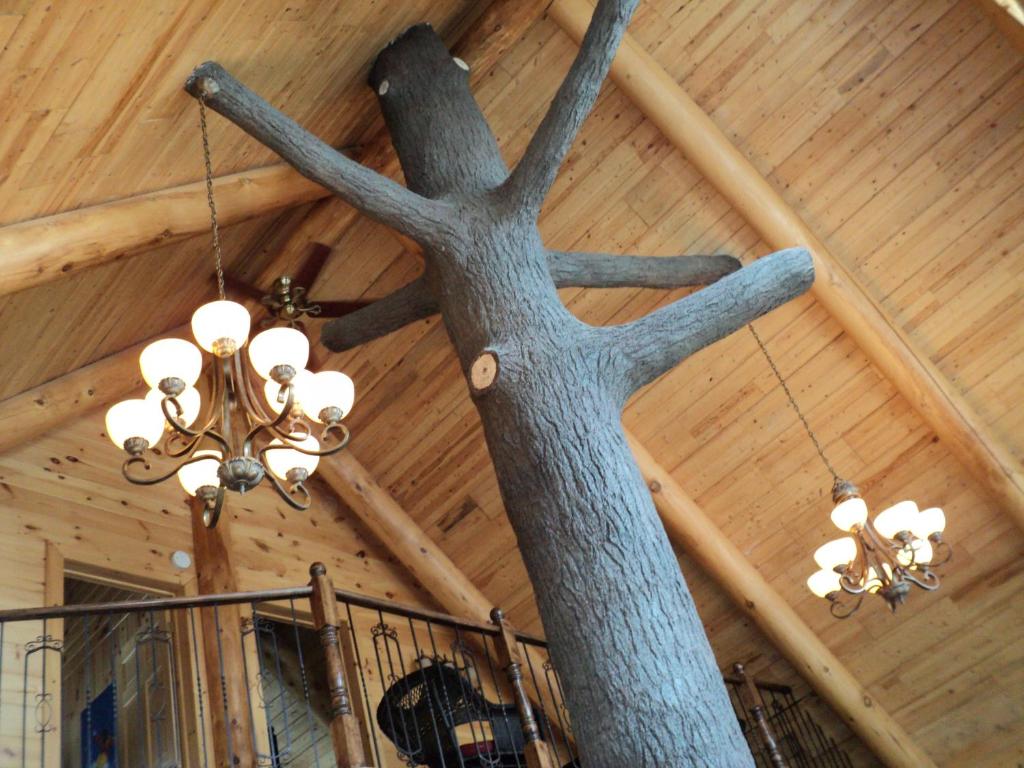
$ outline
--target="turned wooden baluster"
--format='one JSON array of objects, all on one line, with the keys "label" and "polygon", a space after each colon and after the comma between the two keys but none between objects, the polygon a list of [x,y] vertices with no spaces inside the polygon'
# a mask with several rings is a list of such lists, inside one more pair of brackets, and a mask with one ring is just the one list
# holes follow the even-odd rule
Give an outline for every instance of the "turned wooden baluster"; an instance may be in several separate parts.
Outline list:
[{"label": "turned wooden baluster", "polygon": [[527,768],[559,768],[547,743],[542,740],[539,724],[534,714],[532,705],[523,685],[522,665],[515,636],[510,626],[505,620],[501,609],[495,607],[491,613],[491,619],[499,630],[499,635],[495,638],[499,667],[505,671],[512,689],[524,736]]},{"label": "turned wooden baluster", "polygon": [[752,677],[748,676],[742,663],[736,663],[733,668],[735,673],[745,684],[751,703],[748,709],[759,730],[773,768],[787,768],[787,765],[780,752],[776,741],[768,724],[766,715],[760,701],[760,697]]},{"label": "turned wooden baluster", "polygon": [[339,624],[335,591],[324,564],[317,562],[310,567],[312,593],[311,604],[314,626],[319,635],[326,662],[331,705],[331,715],[330,730],[338,768],[364,768],[366,764],[359,722],[354,715],[345,678],[343,657],[339,641]]}]

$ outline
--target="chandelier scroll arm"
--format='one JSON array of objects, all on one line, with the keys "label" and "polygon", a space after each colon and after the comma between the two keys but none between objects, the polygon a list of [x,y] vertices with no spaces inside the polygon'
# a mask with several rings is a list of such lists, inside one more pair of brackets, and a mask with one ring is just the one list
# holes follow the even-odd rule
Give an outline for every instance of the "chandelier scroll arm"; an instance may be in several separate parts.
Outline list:
[{"label": "chandelier scroll arm", "polygon": [[321,434],[321,438],[335,432],[341,432],[337,444],[321,450],[311,450],[295,442],[295,435],[276,428],[271,431],[282,441],[282,445],[276,446],[268,446],[266,450],[273,450],[286,448],[295,450],[300,453],[311,456],[324,457],[332,455],[346,447],[350,439],[350,431],[341,423],[327,424]]},{"label": "chandelier scroll arm", "polygon": [[[904,579],[927,591],[934,591],[938,589],[941,583],[937,574],[927,567],[922,566],[913,570],[903,568],[902,575]],[[923,578],[918,578],[917,573],[921,573]]]},{"label": "chandelier scroll arm", "polygon": [[211,428],[212,423],[199,430],[193,430],[180,424],[168,409],[168,402],[173,403],[179,417],[182,411],[181,407],[174,396],[165,396],[161,401],[161,409],[168,425],[177,433],[190,439],[183,450],[168,454],[175,459],[192,451],[202,438],[208,438],[218,443],[226,453],[230,453],[230,445],[224,437]]},{"label": "chandelier scroll arm", "polygon": [[192,455],[187,459],[177,464],[169,471],[154,477],[133,476],[132,468],[141,464],[147,470],[151,468],[149,460],[144,456],[129,456],[122,465],[122,475],[133,484],[146,486],[159,484],[175,476],[180,469],[191,464],[201,461],[210,457]]},{"label": "chandelier scroll arm", "polygon": [[[293,483],[290,489],[286,488],[272,472],[267,472],[266,477],[280,497],[292,508],[301,511],[308,510],[311,505],[311,496],[303,481]],[[267,467],[265,456],[268,451],[287,448],[291,446],[272,446],[268,445],[259,452],[259,461]],[[292,495],[296,490],[301,492],[303,500],[298,502]]]},{"label": "chandelier scroll arm", "polygon": [[[291,383],[283,385],[287,392],[284,406],[279,414],[272,420],[268,422],[258,422],[249,432],[246,436],[243,443],[243,452],[247,455],[251,455],[253,442],[258,435],[264,431],[269,431],[277,435],[277,427],[286,420],[291,414],[295,402],[294,397],[294,387]],[[262,458],[263,451],[259,452]]]}]

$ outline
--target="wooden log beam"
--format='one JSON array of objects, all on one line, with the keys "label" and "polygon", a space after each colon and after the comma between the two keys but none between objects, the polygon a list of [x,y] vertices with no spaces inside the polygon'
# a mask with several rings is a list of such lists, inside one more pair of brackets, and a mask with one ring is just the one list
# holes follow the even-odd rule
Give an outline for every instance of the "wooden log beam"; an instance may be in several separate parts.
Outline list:
[{"label": "wooden log beam", "polygon": [[[208,231],[210,224],[205,182],[196,182],[7,226],[0,230],[0,257],[5,265],[0,278],[0,295],[18,291]],[[297,205],[328,196],[327,190],[303,177],[289,166],[280,164],[216,178],[214,186],[220,224],[229,225],[278,209]]]},{"label": "wooden log beam", "polygon": [[[916,350],[905,334],[863,288],[785,200],[663,68],[627,33],[611,66],[611,78],[636,105],[743,216],[767,243],[777,249],[803,245],[813,253],[815,277],[812,293],[961,462],[972,472],[991,497],[1024,529],[1024,474],[1015,458],[995,437],[950,382],[925,355]],[[549,8],[549,14],[577,43],[583,38],[594,8],[587,0],[555,0]]]},{"label": "wooden log beam", "polygon": [[633,435],[627,434],[637,463],[652,493],[658,512],[675,547],[689,555],[723,588],[741,610],[749,616],[806,680],[843,718],[865,743],[885,764],[894,768],[926,768],[934,765],[932,760],[872,697],[789,605],[767,582],[743,554]]}]

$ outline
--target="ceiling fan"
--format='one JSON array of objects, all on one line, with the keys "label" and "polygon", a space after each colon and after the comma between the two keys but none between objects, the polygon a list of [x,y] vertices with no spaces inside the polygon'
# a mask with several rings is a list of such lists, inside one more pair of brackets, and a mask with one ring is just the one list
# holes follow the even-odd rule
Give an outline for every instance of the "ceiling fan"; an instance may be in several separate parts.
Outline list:
[{"label": "ceiling fan", "polygon": [[294,275],[282,275],[276,278],[270,289],[269,293],[229,273],[224,273],[224,281],[229,288],[238,293],[258,301],[267,309],[268,316],[263,319],[262,324],[270,324],[278,321],[302,327],[302,317],[336,318],[346,315],[368,305],[367,301],[319,301],[308,298],[307,289],[314,284],[332,251],[330,247],[320,243],[314,243],[310,254]]}]

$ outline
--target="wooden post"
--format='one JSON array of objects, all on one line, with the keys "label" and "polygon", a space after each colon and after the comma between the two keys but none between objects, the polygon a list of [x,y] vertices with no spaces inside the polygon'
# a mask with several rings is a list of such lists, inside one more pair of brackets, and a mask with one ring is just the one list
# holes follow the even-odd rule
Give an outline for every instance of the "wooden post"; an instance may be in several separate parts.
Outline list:
[{"label": "wooden post", "polygon": [[555,760],[547,743],[543,741],[538,723],[534,715],[532,705],[523,685],[522,662],[513,630],[505,620],[502,610],[495,607],[491,612],[491,619],[501,632],[496,639],[497,659],[499,668],[505,671],[513,693],[524,737],[527,768],[558,768]]},{"label": "wooden post", "polygon": [[311,602],[314,626],[319,635],[326,662],[331,705],[331,717],[330,730],[338,768],[360,768],[366,765],[360,726],[353,712],[345,677],[345,666],[339,639],[339,622],[334,588],[323,563],[317,562],[310,567],[312,593]]},{"label": "wooden post", "polygon": [[[779,750],[778,745],[770,728],[753,678],[747,675],[744,665],[740,663],[736,663],[733,668],[735,672],[744,683],[750,702],[747,709],[759,730],[773,768],[788,768]],[[738,696],[741,703],[743,698]]]},{"label": "wooden post", "polygon": [[[784,248],[797,245],[809,248],[814,260],[815,281],[810,291],[881,372],[998,503],[1024,530],[1024,473],[1017,461],[928,357],[915,348],[905,334],[744,155],[662,67],[627,33],[611,66],[611,78],[639,108],[747,221],[772,248]],[[594,10],[589,0],[556,0],[549,9],[551,17],[577,42],[581,41]]]},{"label": "wooden post", "polygon": [[[200,608],[202,631],[202,649],[208,681],[208,704],[216,768],[256,765],[252,726],[250,719],[241,631],[241,614],[238,605],[227,605],[216,608]],[[195,564],[199,594],[214,594],[238,591],[230,556],[230,526],[228,519],[221,519],[215,529],[207,529],[202,522],[202,505],[193,499],[191,505]]]}]

